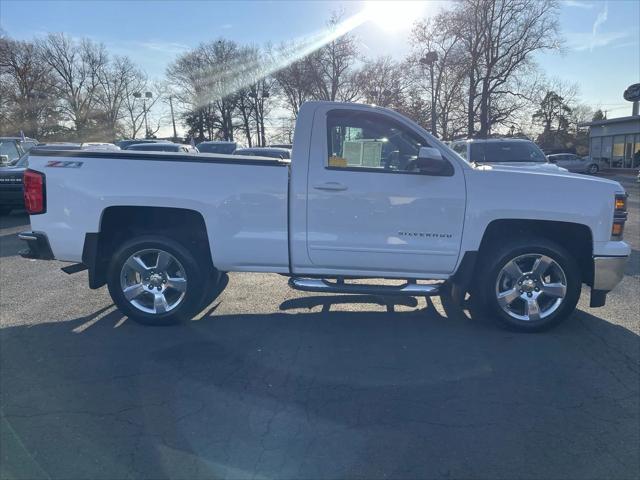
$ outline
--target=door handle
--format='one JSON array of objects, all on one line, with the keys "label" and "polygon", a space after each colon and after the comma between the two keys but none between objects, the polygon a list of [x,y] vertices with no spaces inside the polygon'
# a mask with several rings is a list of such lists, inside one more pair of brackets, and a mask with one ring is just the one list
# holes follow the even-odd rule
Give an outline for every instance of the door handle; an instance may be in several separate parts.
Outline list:
[{"label": "door handle", "polygon": [[348,187],[344,185],[337,182],[325,182],[327,183],[317,184],[313,186],[314,189],[332,191],[342,191],[347,190]]}]

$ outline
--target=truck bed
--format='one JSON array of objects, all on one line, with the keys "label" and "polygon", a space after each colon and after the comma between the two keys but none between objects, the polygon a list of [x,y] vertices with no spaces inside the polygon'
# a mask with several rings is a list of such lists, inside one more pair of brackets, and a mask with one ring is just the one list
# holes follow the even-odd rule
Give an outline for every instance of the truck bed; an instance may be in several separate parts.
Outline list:
[{"label": "truck bed", "polygon": [[[40,151],[36,149],[30,153],[29,168],[45,173],[47,196],[46,214],[31,216],[32,229],[36,231],[46,226],[54,256],[60,260],[80,262],[86,233],[99,232],[101,219],[106,209],[121,206],[167,207],[193,210],[202,216],[206,225],[213,262],[222,270],[288,272],[287,210],[289,162],[270,158],[209,154],[182,154],[170,152]],[[178,229],[179,225],[167,226]]]}]

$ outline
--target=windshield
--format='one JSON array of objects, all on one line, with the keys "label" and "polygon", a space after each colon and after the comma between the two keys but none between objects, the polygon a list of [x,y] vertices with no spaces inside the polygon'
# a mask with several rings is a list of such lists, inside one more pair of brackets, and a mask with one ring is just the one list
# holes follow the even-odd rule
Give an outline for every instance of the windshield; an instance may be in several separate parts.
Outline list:
[{"label": "windshield", "polygon": [[496,142],[473,143],[471,146],[471,161],[478,163],[493,163],[516,162],[535,162],[546,163],[546,158],[544,154],[533,142],[523,141],[504,142],[500,141]]},{"label": "windshield", "polygon": [[11,141],[4,141],[0,143],[0,155],[7,156],[8,158],[6,164],[12,164],[16,162],[20,157],[21,153],[18,148],[15,142]]}]

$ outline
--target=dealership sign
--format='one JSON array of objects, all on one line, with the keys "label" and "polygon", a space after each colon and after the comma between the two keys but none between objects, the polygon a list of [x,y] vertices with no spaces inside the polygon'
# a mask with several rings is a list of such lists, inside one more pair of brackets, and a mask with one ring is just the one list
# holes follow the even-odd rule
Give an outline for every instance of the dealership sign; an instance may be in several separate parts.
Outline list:
[{"label": "dealership sign", "polygon": [[625,91],[623,95],[624,99],[631,102],[635,102],[640,101],[640,83],[635,83],[637,84],[630,85]]}]

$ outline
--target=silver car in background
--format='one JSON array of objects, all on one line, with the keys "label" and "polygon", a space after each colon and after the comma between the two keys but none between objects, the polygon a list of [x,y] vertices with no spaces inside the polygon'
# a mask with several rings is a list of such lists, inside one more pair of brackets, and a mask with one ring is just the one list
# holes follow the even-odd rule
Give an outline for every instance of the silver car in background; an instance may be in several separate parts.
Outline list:
[{"label": "silver car in background", "polygon": [[560,167],[565,168],[571,172],[580,173],[597,174],[600,168],[598,162],[592,160],[589,156],[581,157],[575,154],[564,153],[566,154],[552,154],[547,156],[548,161],[555,164]]}]

